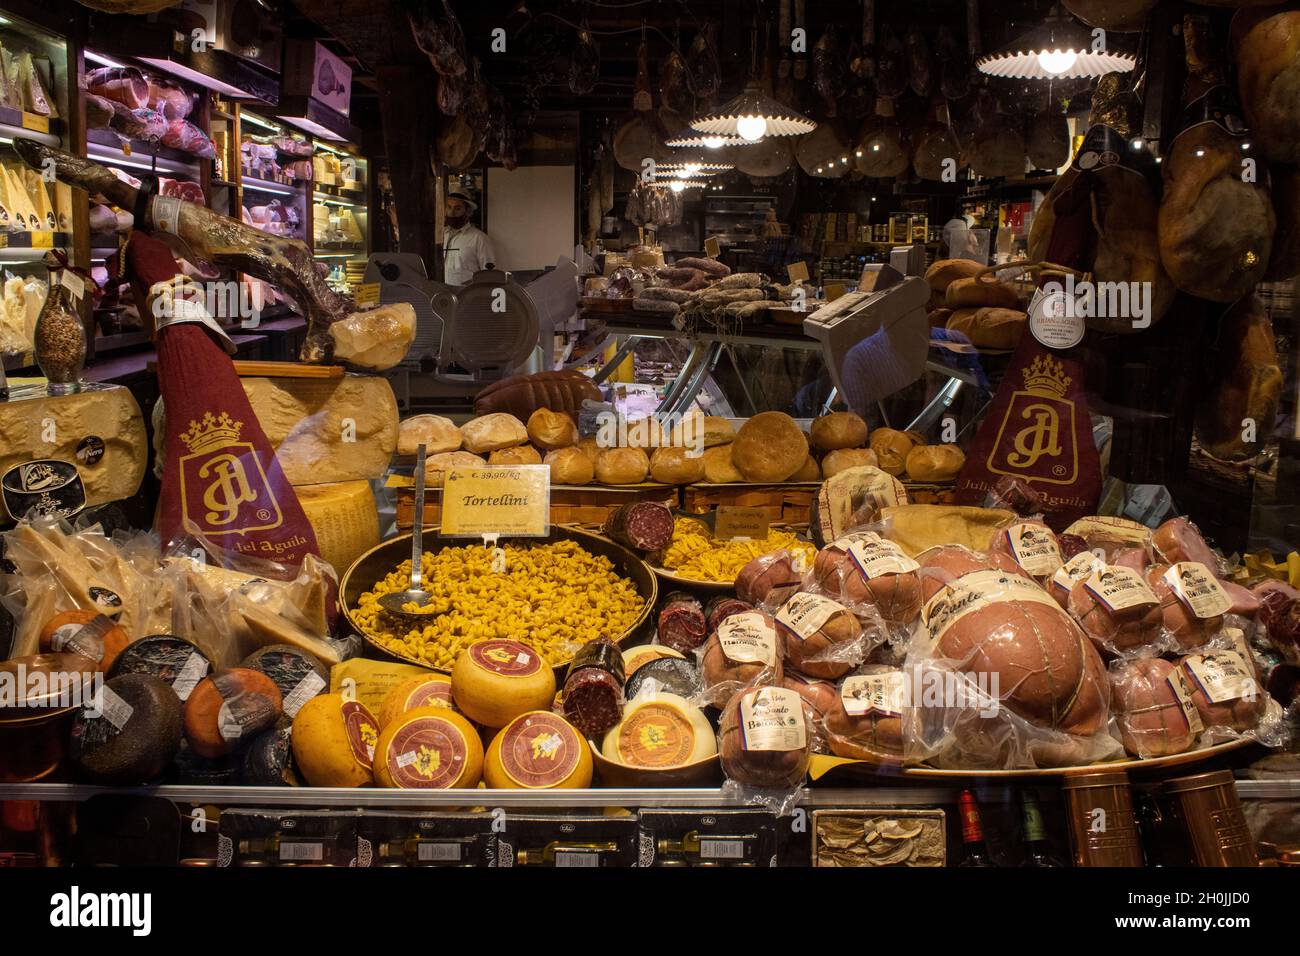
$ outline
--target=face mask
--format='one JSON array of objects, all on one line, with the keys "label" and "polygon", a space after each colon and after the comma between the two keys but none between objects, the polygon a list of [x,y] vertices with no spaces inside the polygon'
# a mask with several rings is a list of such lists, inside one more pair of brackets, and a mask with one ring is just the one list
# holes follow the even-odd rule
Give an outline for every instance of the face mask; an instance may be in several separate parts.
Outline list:
[{"label": "face mask", "polygon": [[468,223],[468,215],[460,215],[453,217],[446,217],[445,222],[451,228],[460,228]]}]

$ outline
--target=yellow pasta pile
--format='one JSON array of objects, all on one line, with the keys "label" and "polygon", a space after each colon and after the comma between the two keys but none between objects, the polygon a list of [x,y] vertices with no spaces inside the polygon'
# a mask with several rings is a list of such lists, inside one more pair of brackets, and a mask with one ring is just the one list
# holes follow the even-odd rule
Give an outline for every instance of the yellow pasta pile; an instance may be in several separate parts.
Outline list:
[{"label": "yellow pasta pile", "polygon": [[506,571],[492,572],[490,550],[482,546],[455,547],[422,555],[422,568],[427,588],[432,594],[428,622],[414,627],[384,611],[378,603],[380,597],[409,587],[409,559],[362,596],[352,616],[363,631],[388,650],[440,668],[450,668],[462,651],[475,642],[487,639],[513,639],[532,646],[548,663],[559,664],[571,659],[578,646],[601,636],[617,638],[633,624],[645,604],[634,583],[618,574],[607,557],[594,555],[570,540],[550,544],[506,547]]},{"label": "yellow pasta pile", "polygon": [[802,552],[810,567],[817,550],[812,544],[801,541],[791,532],[771,531],[765,540],[718,540],[713,537],[707,525],[700,520],[689,518],[678,518],[675,524],[673,539],[662,555],[661,567],[679,576],[695,580],[715,582],[733,582],[741,569],[752,559],[783,549],[788,550],[793,554]]}]

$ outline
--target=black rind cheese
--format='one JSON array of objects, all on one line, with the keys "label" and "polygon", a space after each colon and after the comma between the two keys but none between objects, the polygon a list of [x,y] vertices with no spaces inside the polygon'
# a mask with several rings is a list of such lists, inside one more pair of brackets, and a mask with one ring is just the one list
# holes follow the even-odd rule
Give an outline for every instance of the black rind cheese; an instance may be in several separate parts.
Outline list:
[{"label": "black rind cheese", "polygon": [[703,693],[704,686],[695,666],[686,660],[677,658],[660,658],[641,666],[627,680],[624,693],[626,700],[630,701],[636,698],[648,681],[656,682],[659,690],[678,695],[689,700]]},{"label": "black rind cheese", "polygon": [[[291,719],[305,701],[329,689],[329,670],[314,656],[291,645],[277,644],[262,648],[247,657],[239,666],[259,671],[269,677],[279,687],[283,700],[286,713]],[[304,684],[309,675],[314,675],[317,680]]]},{"label": "black rind cheese", "polygon": [[174,635],[153,635],[132,642],[116,658],[108,674],[109,679],[125,674],[140,673],[157,677],[172,687],[182,701],[188,698],[189,691],[211,671],[209,659],[192,643]]},{"label": "black rind cheese", "polygon": [[294,766],[291,740],[292,720],[283,716],[275,726],[254,738],[240,756],[241,779],[244,784],[259,786],[300,786],[300,781]]},{"label": "black rind cheese", "polygon": [[87,778],[99,783],[129,785],[146,784],[161,775],[180,747],[182,732],[182,707],[169,683],[148,674],[125,674],[107,681],[97,716],[94,704],[85,706],[74,718],[70,750],[72,761]]}]

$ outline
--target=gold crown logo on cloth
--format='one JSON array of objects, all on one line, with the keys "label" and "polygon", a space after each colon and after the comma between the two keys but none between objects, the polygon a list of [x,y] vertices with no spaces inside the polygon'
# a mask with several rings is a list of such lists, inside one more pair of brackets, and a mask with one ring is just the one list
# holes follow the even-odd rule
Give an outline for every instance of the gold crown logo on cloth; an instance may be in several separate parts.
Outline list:
[{"label": "gold crown logo on cloth", "polygon": [[192,453],[199,453],[231,444],[239,440],[242,428],[242,422],[232,421],[226,411],[215,417],[211,412],[205,412],[201,421],[190,420],[189,428],[180,436],[183,443],[189,447]]},{"label": "gold crown logo on cloth", "polygon": [[1027,390],[1034,393],[1052,395],[1059,398],[1064,398],[1072,379],[1064,373],[1063,365],[1051,357],[1044,355],[1034,359],[1029,368],[1024,371],[1024,385]]}]

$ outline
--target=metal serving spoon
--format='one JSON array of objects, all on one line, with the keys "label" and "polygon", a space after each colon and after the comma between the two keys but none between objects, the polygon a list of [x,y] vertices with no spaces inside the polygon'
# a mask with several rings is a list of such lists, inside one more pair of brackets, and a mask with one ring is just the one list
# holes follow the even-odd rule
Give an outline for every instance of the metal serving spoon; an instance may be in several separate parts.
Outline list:
[{"label": "metal serving spoon", "polygon": [[422,588],[422,537],[425,502],[425,471],[426,447],[423,443],[418,446],[415,474],[415,506],[410,579],[410,587],[405,591],[390,593],[380,597],[379,604],[385,611],[408,620],[425,620],[431,618],[430,614],[405,610],[404,605],[413,604],[427,606],[434,596]]}]

